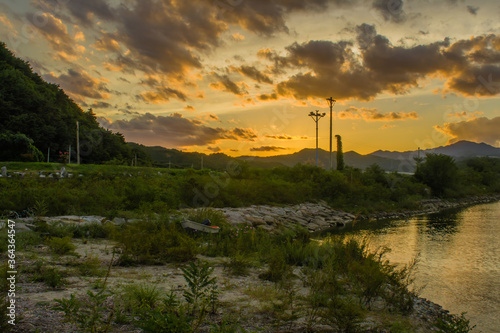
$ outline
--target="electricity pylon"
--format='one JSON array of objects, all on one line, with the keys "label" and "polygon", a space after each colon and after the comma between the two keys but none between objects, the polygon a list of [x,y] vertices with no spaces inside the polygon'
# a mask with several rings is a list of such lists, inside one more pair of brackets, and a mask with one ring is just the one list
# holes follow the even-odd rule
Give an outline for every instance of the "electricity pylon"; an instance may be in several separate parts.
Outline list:
[{"label": "electricity pylon", "polygon": [[309,114],[310,117],[315,121],[316,125],[316,166],[318,166],[318,123],[320,119],[326,115],[326,113],[319,113],[319,110],[314,111],[316,112],[311,111]]},{"label": "electricity pylon", "polygon": [[330,170],[333,170],[333,161],[332,154],[333,136],[333,122],[332,117],[333,105],[335,104],[336,100],[331,97],[329,98],[327,98],[330,108]]}]

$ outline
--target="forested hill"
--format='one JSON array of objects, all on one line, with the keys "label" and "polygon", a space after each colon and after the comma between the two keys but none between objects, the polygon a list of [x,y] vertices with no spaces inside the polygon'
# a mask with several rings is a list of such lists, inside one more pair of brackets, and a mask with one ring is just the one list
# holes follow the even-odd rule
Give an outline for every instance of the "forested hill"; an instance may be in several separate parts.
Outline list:
[{"label": "forested hill", "polygon": [[47,154],[50,146],[50,161],[57,161],[65,158],[63,153],[69,151],[69,146],[72,146],[72,160],[76,161],[76,121],[80,126],[80,154],[82,163],[102,163],[108,161],[123,162],[131,160],[135,154],[130,147],[126,145],[123,136],[100,127],[92,110],[85,112],[74,102],[70,99],[58,85],[47,83],[36,73],[32,69],[28,62],[18,58],[6,47],[5,43],[0,42],[0,160],[47,160]]}]

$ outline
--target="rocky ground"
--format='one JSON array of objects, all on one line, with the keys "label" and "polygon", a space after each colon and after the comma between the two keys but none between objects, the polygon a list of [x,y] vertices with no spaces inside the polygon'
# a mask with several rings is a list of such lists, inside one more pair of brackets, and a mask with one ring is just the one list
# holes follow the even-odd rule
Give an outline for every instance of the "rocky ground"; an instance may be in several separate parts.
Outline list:
[{"label": "rocky ground", "polygon": [[[21,319],[14,329],[13,332],[78,332],[77,327],[64,322],[63,312],[52,309],[56,304],[55,299],[67,298],[72,294],[83,296],[89,290],[96,291],[96,285],[104,279],[100,277],[81,277],[73,271],[71,262],[83,260],[90,256],[98,256],[103,267],[107,267],[112,259],[112,242],[105,240],[90,240],[85,243],[76,239],[78,258],[71,256],[53,256],[44,245],[32,251],[19,254],[19,282],[17,286],[17,312]],[[224,318],[236,318],[243,328],[249,332],[304,332],[304,322],[300,320],[291,325],[284,325],[277,331],[269,307],[277,290],[273,283],[259,279],[258,276],[266,267],[252,268],[247,276],[232,276],[224,268],[225,258],[214,258],[200,257],[200,259],[210,262],[215,269],[214,273],[221,291],[217,314],[208,318],[211,322],[218,323]],[[108,287],[116,293],[114,297],[119,298],[122,287],[135,283],[146,283],[154,286],[164,294],[172,290],[180,296],[186,284],[179,266],[171,264],[160,266],[112,267],[107,282]],[[399,322],[409,324],[419,328],[416,332],[430,332],[437,331],[432,324],[446,312],[438,305],[424,299],[416,298],[414,309],[411,314],[403,316],[377,308],[376,301],[372,311],[368,312],[362,325],[364,332],[391,332],[387,323]],[[28,267],[38,260],[44,260],[49,265],[57,268],[69,275],[63,288],[49,288],[43,283],[30,282],[29,274],[23,273],[23,267]],[[128,324],[111,330],[115,332],[142,332]],[[294,284],[298,295],[304,294],[308,291],[297,278]],[[330,331],[326,326],[318,325],[317,332]],[[199,331],[208,333],[211,329],[206,325]],[[298,277],[301,271],[297,268],[294,272]]]},{"label": "rocky ground", "polygon": [[[316,203],[305,203],[297,205],[284,207],[263,205],[238,208],[212,208],[224,213],[228,222],[234,225],[245,224],[263,228],[269,231],[275,231],[285,224],[298,223],[312,232],[324,230],[334,227],[341,227],[358,220],[398,219],[438,212],[442,210],[463,207],[483,203],[492,202],[500,200],[500,194],[491,196],[479,196],[451,201],[440,199],[430,199],[419,202],[419,209],[413,210],[374,213],[367,215],[355,214],[333,209],[324,202]],[[123,218],[116,218],[109,222],[105,217],[95,216],[57,216],[41,218],[49,223],[82,223],[111,222],[118,225],[133,221]],[[32,218],[17,219],[19,228],[24,228],[35,220]],[[192,209],[183,209],[180,214],[188,215]]]}]

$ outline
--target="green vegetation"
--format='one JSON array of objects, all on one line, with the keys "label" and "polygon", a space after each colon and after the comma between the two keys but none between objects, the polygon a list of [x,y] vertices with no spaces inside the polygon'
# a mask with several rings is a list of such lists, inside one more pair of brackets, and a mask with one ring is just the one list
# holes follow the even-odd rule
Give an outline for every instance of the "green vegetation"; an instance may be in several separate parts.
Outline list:
[{"label": "green vegetation", "polygon": [[[153,213],[161,214],[183,207],[213,206],[218,207],[237,207],[255,204],[294,204],[324,200],[333,207],[355,213],[409,209],[415,209],[417,201],[434,196],[453,198],[500,193],[500,160],[491,158],[472,159],[457,165],[451,158],[443,155],[430,155],[421,165],[415,176],[384,172],[379,166],[373,165],[364,171],[347,167],[342,171],[329,171],[309,165],[268,169],[248,168],[245,163],[227,172],[218,172],[207,170],[173,170],[153,168],[137,168],[121,166],[67,165],[67,170],[74,175],[70,178],[40,178],[37,170],[46,170],[45,174],[56,171],[60,166],[51,164],[10,162],[4,164],[10,170],[21,170],[27,173],[25,177],[0,178],[0,196],[5,199],[0,202],[0,214],[8,215],[11,210],[24,215],[40,215],[35,211],[39,210],[48,215],[98,215],[112,218],[117,216],[126,217],[142,216]],[[450,169],[450,173],[441,173],[446,168]]]},{"label": "green vegetation", "polygon": [[55,237],[53,237],[48,240],[48,245],[51,250],[56,254],[61,255],[69,255],[67,254],[75,255],[74,249],[75,251],[76,247],[72,244],[71,239],[71,237],[67,236],[63,238]]},{"label": "green vegetation", "polygon": [[449,156],[441,154],[426,154],[425,162],[418,166],[415,177],[431,188],[433,194],[437,196],[443,196],[447,190],[453,190],[456,185],[458,185],[458,168],[453,158]]},{"label": "green vegetation", "polygon": [[47,263],[41,260],[39,260],[34,263],[34,265],[26,269],[25,269],[24,273],[31,274],[31,282],[42,282],[51,288],[61,288],[65,284],[64,275],[58,268],[48,266]]},{"label": "green vegetation", "polygon": [[100,127],[94,114],[90,108],[86,113],[74,102],[69,98],[59,86],[45,82],[39,75],[34,72],[28,63],[18,58],[6,47],[5,43],[0,43],[0,160],[24,161],[36,161],[47,160],[47,155],[50,147],[50,160],[55,161],[66,162],[69,154],[69,146],[76,147],[76,124],[78,120],[80,129],[81,157],[83,163],[102,163],[111,161],[115,164],[129,164],[136,154],[140,163],[145,166],[150,164],[149,158],[140,150],[126,145],[123,136]]},{"label": "green vegetation", "polygon": [[[101,230],[96,225],[90,238],[99,239],[103,235],[116,244],[117,260],[111,259],[106,273],[104,264],[94,256],[90,255],[83,259],[69,260],[60,264],[70,269],[63,270],[53,261],[61,256],[53,250],[46,252],[53,260],[40,259],[23,269],[22,276],[30,281],[44,282],[50,288],[65,288],[67,283],[64,278],[69,275],[85,276],[93,287],[80,294],[56,300],[55,309],[62,311],[66,320],[83,332],[103,332],[120,331],[122,327],[142,329],[147,332],[193,332],[208,331],[232,332],[245,331],[241,327],[255,324],[255,317],[239,318],[230,305],[219,302],[226,289],[220,287],[221,278],[215,279],[213,262],[220,262],[231,275],[255,274],[255,269],[259,270],[262,283],[259,287],[253,286],[246,293],[259,304],[259,322],[254,328],[264,327],[278,331],[297,330],[312,332],[328,329],[341,332],[363,331],[367,318],[376,318],[378,328],[404,332],[416,331],[411,321],[400,319],[412,313],[415,293],[411,288],[415,261],[403,267],[395,267],[384,259],[385,249],[370,251],[366,242],[352,237],[338,236],[324,237],[321,242],[312,239],[309,231],[300,226],[289,225],[274,235],[262,229],[244,225],[236,227],[230,225],[216,212],[206,207],[193,213],[192,217],[198,220],[213,217],[222,230],[217,234],[189,233],[180,229],[176,217],[168,215],[150,215],[143,220],[120,225],[103,225]],[[107,282],[113,264],[131,265],[160,264],[171,261],[179,266],[186,282],[185,287],[165,292],[154,283],[136,282],[132,284],[108,286]],[[60,248],[68,249],[67,243],[82,235],[82,230],[76,227],[49,224],[37,231],[20,232],[37,236],[21,236],[34,245],[35,241],[63,244]],[[444,331],[452,327],[457,332],[469,332],[468,321],[463,317],[444,317],[435,325]],[[195,256],[199,253],[222,259],[199,260]],[[67,254],[71,249],[57,252]]]},{"label": "green vegetation", "polygon": [[345,166],[344,161],[343,151],[341,137],[340,135],[336,135],[337,143],[336,159],[337,163],[337,167],[336,169],[340,171],[344,170]]},{"label": "green vegetation", "polygon": [[470,332],[474,330],[475,326],[470,324],[470,320],[465,317],[465,312],[458,315],[449,315],[444,317],[440,319],[436,325],[440,332],[445,333],[466,333]]}]

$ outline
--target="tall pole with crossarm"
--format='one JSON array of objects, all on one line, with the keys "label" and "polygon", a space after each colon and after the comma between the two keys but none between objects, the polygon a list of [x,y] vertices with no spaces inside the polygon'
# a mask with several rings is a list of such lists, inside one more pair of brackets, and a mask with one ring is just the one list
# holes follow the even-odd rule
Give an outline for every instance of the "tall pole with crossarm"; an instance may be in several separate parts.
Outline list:
[{"label": "tall pole with crossarm", "polygon": [[333,170],[333,161],[332,154],[333,136],[333,122],[332,117],[333,105],[335,104],[336,100],[331,97],[329,98],[327,98],[330,108],[330,170]]},{"label": "tall pole with crossarm", "polygon": [[314,111],[316,112],[311,111],[309,114],[310,117],[315,121],[316,125],[316,166],[318,166],[318,123],[320,119],[326,115],[326,113],[319,113],[319,110]]}]

